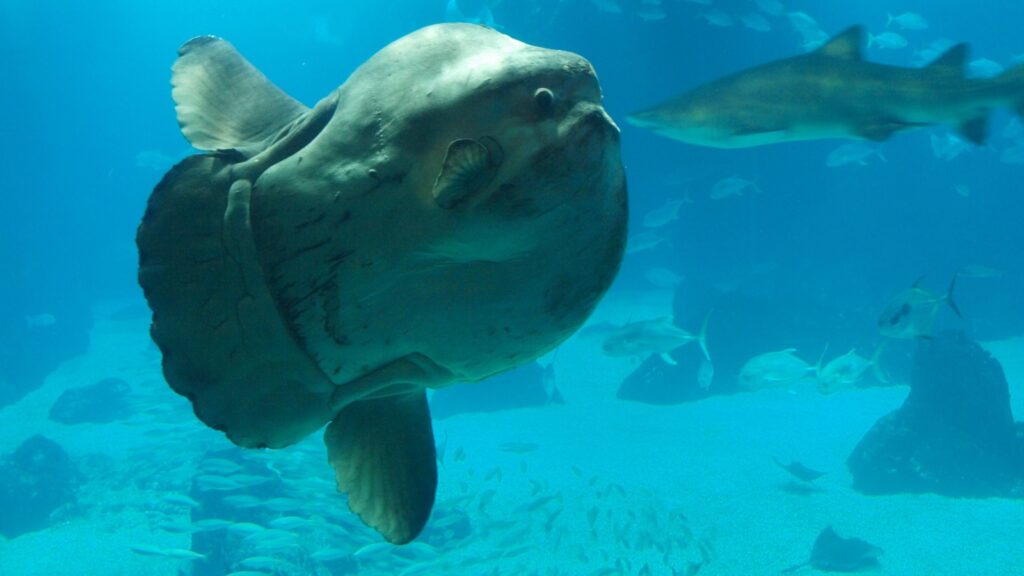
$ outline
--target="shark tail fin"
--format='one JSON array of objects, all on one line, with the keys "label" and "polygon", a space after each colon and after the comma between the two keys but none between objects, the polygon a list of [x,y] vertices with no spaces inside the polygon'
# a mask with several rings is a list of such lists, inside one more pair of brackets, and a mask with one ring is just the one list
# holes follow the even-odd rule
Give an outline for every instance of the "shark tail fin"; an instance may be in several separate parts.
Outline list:
[{"label": "shark tail fin", "polygon": [[953,297],[955,287],[957,278],[957,274],[954,274],[952,278],[944,298],[946,302],[952,310],[959,318],[963,318],[958,306]]}]

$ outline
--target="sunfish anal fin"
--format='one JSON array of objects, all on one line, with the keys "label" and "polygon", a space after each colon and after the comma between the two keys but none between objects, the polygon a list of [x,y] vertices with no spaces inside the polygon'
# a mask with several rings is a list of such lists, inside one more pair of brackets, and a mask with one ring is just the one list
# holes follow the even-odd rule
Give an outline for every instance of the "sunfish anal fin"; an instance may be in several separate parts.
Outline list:
[{"label": "sunfish anal fin", "polygon": [[272,83],[243,57],[230,43],[214,36],[200,36],[185,43],[179,50],[179,56],[172,68],[172,91],[177,118],[183,134],[195,148],[208,151],[236,150],[245,157],[251,157],[266,147],[281,130],[307,112],[307,108],[289,96]]},{"label": "sunfish anal fin", "polygon": [[449,145],[440,171],[433,184],[433,196],[439,206],[446,209],[453,208],[470,196],[488,185],[495,175],[502,159],[501,148],[494,139],[486,138],[481,141],[469,139],[460,139],[452,141]]},{"label": "sunfish anal fin", "polygon": [[437,483],[436,451],[426,394],[423,389],[409,394],[354,402],[343,408],[327,428],[324,437],[328,452],[328,459],[335,472],[338,489],[347,494],[350,509],[392,544],[404,544],[414,539],[422,530],[430,515],[434,502]]}]

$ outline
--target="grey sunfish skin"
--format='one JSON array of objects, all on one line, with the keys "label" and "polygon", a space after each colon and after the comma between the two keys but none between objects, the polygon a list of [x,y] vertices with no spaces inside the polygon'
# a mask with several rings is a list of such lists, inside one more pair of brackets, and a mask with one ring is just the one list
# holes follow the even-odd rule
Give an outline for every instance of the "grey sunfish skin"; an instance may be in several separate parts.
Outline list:
[{"label": "grey sunfish skin", "polygon": [[479,380],[534,360],[570,336],[585,321],[615,277],[625,249],[627,213],[625,173],[620,158],[618,129],[603,109],[600,86],[591,64],[576,54],[530,46],[481,25],[451,24],[426,27],[386,46],[311,109],[279,90],[224,40],[202,36],[183,45],[172,73],[173,95],[182,132],[195,147],[211,153],[193,156],[171,169],[154,190],[138,232],[139,280],[154,315],[151,333],[162,352],[165,380],[192,403],[197,417],[241,446],[283,448],[327,425],[324,438],[337,483],[352,510],[393,544],[409,542],[422,530],[432,510],[437,482],[435,447],[425,389]]},{"label": "grey sunfish skin", "polygon": [[969,79],[965,77],[967,45],[957,45],[930,65],[918,70],[865,62],[860,54],[865,30],[857,25],[840,34],[814,52],[761,65],[703,85],[648,110],[631,115],[628,122],[682,142],[718,148],[739,148],[791,141],[831,138],[849,138],[882,141],[899,131],[941,123],[954,125],[970,142],[984,143],[986,115],[995,108],[1010,107],[1024,116],[1024,65],[1018,66],[993,79]]}]

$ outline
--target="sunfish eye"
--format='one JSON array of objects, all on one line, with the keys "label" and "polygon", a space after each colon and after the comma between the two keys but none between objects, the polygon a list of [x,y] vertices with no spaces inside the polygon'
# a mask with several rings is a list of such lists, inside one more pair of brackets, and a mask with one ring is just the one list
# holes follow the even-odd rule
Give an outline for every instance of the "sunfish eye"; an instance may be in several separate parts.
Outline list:
[{"label": "sunfish eye", "polygon": [[547,113],[552,109],[554,102],[554,94],[549,88],[538,88],[533,95],[538,109],[543,113]]}]

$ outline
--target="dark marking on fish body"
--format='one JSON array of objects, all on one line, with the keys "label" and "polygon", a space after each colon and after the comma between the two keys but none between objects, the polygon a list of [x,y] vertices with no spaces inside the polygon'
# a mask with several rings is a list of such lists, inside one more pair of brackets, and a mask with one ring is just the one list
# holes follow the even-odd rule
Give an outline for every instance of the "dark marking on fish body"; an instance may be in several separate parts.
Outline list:
[{"label": "dark marking on fish body", "polygon": [[295,230],[301,230],[320,223],[323,221],[326,216],[326,212],[320,212],[318,215],[311,219],[303,222],[301,222],[295,225]]}]

